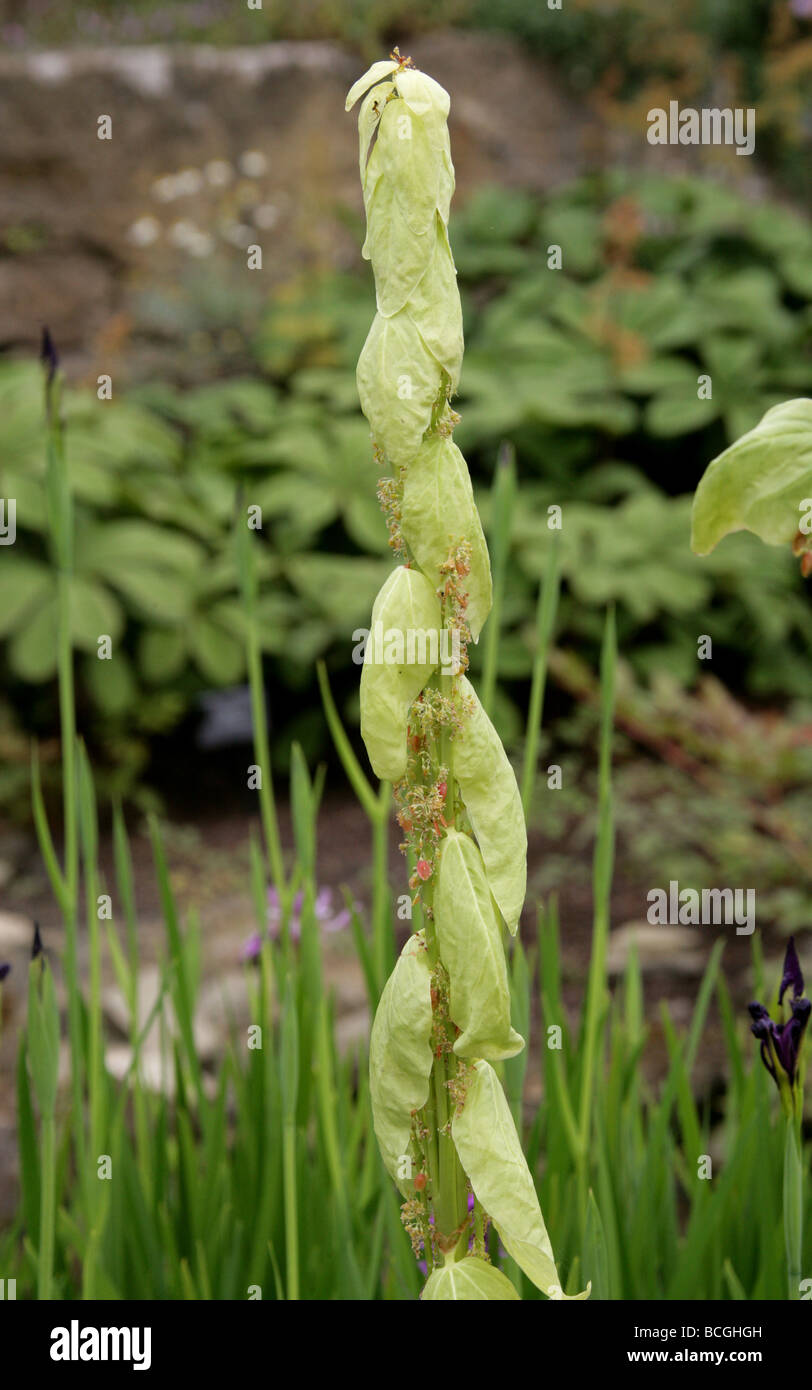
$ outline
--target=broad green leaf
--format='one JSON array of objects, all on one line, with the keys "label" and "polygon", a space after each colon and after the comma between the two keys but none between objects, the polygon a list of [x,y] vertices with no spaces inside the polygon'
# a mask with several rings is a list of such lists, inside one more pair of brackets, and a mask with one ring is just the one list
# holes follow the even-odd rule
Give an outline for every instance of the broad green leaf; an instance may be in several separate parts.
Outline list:
[{"label": "broad green leaf", "polygon": [[53,586],[53,575],[45,564],[24,555],[17,555],[13,546],[0,551],[0,637],[5,637],[21,625],[29,614],[46,596]]},{"label": "broad green leaf", "polygon": [[395,198],[395,181],[391,178],[380,178],[377,183],[367,208],[367,235],[361,252],[365,259],[371,260],[375,279],[377,308],[381,315],[388,317],[400,311],[417,291],[435,257],[436,237],[432,227],[421,235],[415,234],[400,213]]},{"label": "broad green leaf", "polygon": [[362,409],[370,424],[374,438],[395,468],[414,457],[431,422],[432,411],[442,386],[440,366],[425,344],[406,309],[388,318],[376,315],[358,361],[356,378]]},{"label": "broad green leaf", "polygon": [[194,616],[188,627],[189,649],[202,675],[216,687],[237,684],[245,668],[244,646],[219,623],[206,614]]},{"label": "broad green leaf", "polygon": [[133,563],[120,565],[117,571],[110,573],[109,579],[137,614],[149,620],[173,624],[186,619],[191,608],[193,595],[191,578],[172,570],[140,566]]},{"label": "broad green leaf", "polygon": [[411,1153],[411,1114],[424,1106],[428,1097],[433,1058],[430,1040],[432,1025],[431,972],[423,933],[415,933],[408,939],[382,992],[371,1030],[369,1058],[370,1094],[375,1132],[385,1166],[405,1197],[413,1195],[412,1182],[399,1174],[402,1159]]},{"label": "broad green leaf", "polygon": [[519,1301],[519,1295],[511,1281],[491,1264],[476,1256],[467,1256],[460,1260],[446,1265],[433,1271],[426,1283],[421,1294],[421,1301]]},{"label": "broad green leaf", "polygon": [[454,264],[445,225],[436,213],[434,230],[435,234],[433,253],[427,266],[425,274],[410,297],[407,307],[410,316],[417,327],[423,341],[436,359],[449,375],[454,389],[458,386],[463,354],[463,330],[461,305]]},{"label": "broad green leaf", "polygon": [[469,1178],[476,1197],[496,1226],[505,1248],[531,1281],[549,1297],[562,1298],[562,1291],[554,1257],[531,1174],[527,1165],[504,1092],[495,1072],[486,1060],[475,1063],[475,1073],[468,1087],[462,1111],[452,1119],[452,1136],[463,1167]]},{"label": "broad green leaf", "polygon": [[647,403],[643,413],[643,421],[646,432],[656,438],[668,438],[677,437],[705,428],[710,425],[720,412],[720,405],[716,400],[697,397],[695,382],[693,388],[679,393],[668,391],[657,394]]},{"label": "broad green leaf", "polygon": [[124,615],[118,602],[103,585],[77,575],[72,578],[70,602],[71,635],[74,645],[85,651],[96,653],[98,649],[98,638],[103,635],[111,637],[114,643],[121,633],[124,625]]},{"label": "broad green leaf", "polygon": [[441,843],[434,903],[435,920],[440,956],[450,978],[450,1016],[461,1032],[452,1049],[458,1056],[499,1061],[515,1056],[524,1047],[524,1040],[510,1025],[510,997],[501,923],[496,912],[479,850],[468,835],[450,830]]},{"label": "broad green leaf", "polygon": [[433,434],[425,440],[406,471],[401,510],[401,529],[413,556],[432,581],[439,584],[439,566],[447,561],[451,549],[463,538],[471,547],[471,569],[465,584],[468,594],[467,620],[475,642],[492,605],[492,583],[488,551],[465,459],[452,439]]},{"label": "broad green leaf", "polygon": [[696,554],[708,554],[725,535],[746,528],[770,545],[790,544],[798,531],[802,516],[810,509],[812,493],[812,399],[800,398],[772,407],[756,426],[711,462],[698,486],[693,503],[691,545]]},{"label": "broad green leaf", "polygon": [[371,87],[375,84],[382,81],[398,69],[399,63],[396,59],[378,60],[371,65],[364,75],[353,84],[346,97],[345,110],[349,111],[360,97]]},{"label": "broad green leaf", "polygon": [[148,628],[141,633],[138,649],[138,667],[146,682],[157,685],[170,681],[182,670],[187,651],[186,628],[180,625],[175,627]]},{"label": "broad green leaf", "polygon": [[95,706],[105,714],[112,716],[120,715],[132,707],[139,695],[129,659],[125,653],[118,651],[109,659],[101,660],[89,654],[84,660],[83,669],[84,685],[91,696]]},{"label": "broad green leaf", "polygon": [[458,684],[459,693],[467,703],[473,702],[473,707],[453,745],[453,769],[482,854],[491,891],[511,933],[516,934],[526,889],[526,830],[520,795],[515,775],[496,731],[466,677],[461,675]]},{"label": "broad green leaf", "polygon": [[42,604],[38,606],[14,634],[9,644],[9,663],[15,675],[26,681],[37,683],[47,680],[55,673],[57,665],[57,602],[55,594],[51,594]]},{"label": "broad green leaf", "polygon": [[319,615],[324,614],[343,634],[358,624],[365,624],[376,592],[391,574],[389,562],[361,557],[313,552],[292,557],[285,567],[295,588],[309,602]]},{"label": "broad green leaf", "polygon": [[376,598],[372,613],[370,636],[366,644],[360,686],[361,732],[372,767],[380,779],[397,783],[405,774],[407,755],[407,715],[410,707],[439,662],[441,610],[434,588],[420,571],[402,566],[394,570]]},{"label": "broad green leaf", "polygon": [[122,564],[147,567],[157,566],[189,574],[196,572],[204,561],[205,551],[197,541],[179,531],[144,520],[121,520],[99,522],[83,529],[78,538],[77,557],[84,572],[96,572],[114,581],[116,571]]}]

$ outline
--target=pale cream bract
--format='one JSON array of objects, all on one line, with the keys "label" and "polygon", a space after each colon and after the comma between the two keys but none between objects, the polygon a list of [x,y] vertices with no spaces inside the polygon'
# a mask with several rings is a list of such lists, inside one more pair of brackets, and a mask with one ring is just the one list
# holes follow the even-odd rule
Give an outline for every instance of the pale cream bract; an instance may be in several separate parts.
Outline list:
[{"label": "pale cream bract", "polygon": [[524,1045],[524,1040],[510,1025],[510,997],[501,928],[479,851],[470,836],[450,830],[442,841],[434,905],[440,955],[449,975],[451,1015],[461,1032],[453,1046],[457,1056],[498,1061],[516,1055]]},{"label": "pale cream bract", "polygon": [[480,1257],[468,1256],[461,1260],[449,1263],[434,1271],[429,1278],[421,1295],[422,1301],[518,1301],[518,1294],[508,1278]]},{"label": "pale cream bract", "polygon": [[[361,681],[361,731],[374,771],[383,780],[398,781],[406,770],[407,712],[435,668],[440,652],[441,607],[429,581],[419,570],[400,567],[386,581],[373,606],[371,633],[366,646]],[[435,660],[418,660],[423,654]],[[410,653],[418,659],[409,662]]]},{"label": "pale cream bract", "polygon": [[[415,857],[410,889],[422,903],[426,928],[408,941],[382,994],[370,1038],[370,1083],[374,1124],[384,1163],[405,1196],[401,1215],[416,1252],[424,1251],[430,1271],[422,1296],[425,1301],[516,1300],[517,1290],[487,1259],[483,1223],[493,1220],[505,1247],[531,1280],[553,1300],[564,1296],[533,1183],[501,1084],[489,1063],[512,1057],[525,1045],[512,1025],[502,923],[516,933],[526,886],[526,830],[516,779],[498,736],[464,674],[468,641],[477,639],[493,602],[489,557],[465,460],[450,436],[458,418],[449,404],[459,379],[463,352],[462,314],[447,226],[454,180],[447,126],[449,94],[395,53],[391,60],[374,64],[349,92],[348,109],[360,96],[359,165],[367,224],[363,255],[372,261],[378,309],[358,363],[357,380],[361,406],[370,426],[393,545],[407,559],[387,580],[375,601],[361,681],[361,732],[375,774],[396,784],[400,821]],[[439,644],[442,679],[434,661],[418,652],[389,662],[376,647],[380,627],[384,636],[442,629],[452,631],[462,653],[460,669],[447,673],[448,646]],[[475,1220],[468,1211],[469,1189],[477,1200]]]},{"label": "pale cream bract", "polygon": [[746,528],[768,544],[791,544],[802,520],[812,509],[812,399],[801,398],[778,404],[767,411],[760,422],[710,463],[695,492],[692,514],[692,547],[698,555],[708,554],[725,535]]},{"label": "pale cream bract", "polygon": [[370,1093],[376,1136],[387,1171],[405,1194],[411,1186],[399,1172],[402,1159],[411,1155],[411,1112],[422,1108],[428,1096],[433,1057],[430,1042],[432,1019],[430,972],[424,939],[416,933],[406,943],[392,974],[384,987],[373,1024],[370,1040]]},{"label": "pale cream bract", "polygon": [[454,764],[463,799],[482,853],[491,889],[510,932],[515,935],[526,891],[526,830],[520,795],[515,775],[502,745],[470,682],[463,675],[459,682],[460,693],[475,704],[455,747]]}]

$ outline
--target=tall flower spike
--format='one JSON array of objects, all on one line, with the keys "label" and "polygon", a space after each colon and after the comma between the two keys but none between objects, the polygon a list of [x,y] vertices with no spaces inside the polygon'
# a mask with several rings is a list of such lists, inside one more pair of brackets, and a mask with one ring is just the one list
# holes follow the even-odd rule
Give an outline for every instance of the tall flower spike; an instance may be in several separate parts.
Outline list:
[{"label": "tall flower spike", "polygon": [[[458,417],[448,404],[459,379],[463,348],[461,305],[447,229],[454,179],[447,125],[449,94],[395,49],[389,60],[375,63],[349,91],[347,109],[363,97],[359,117],[359,166],[368,225],[362,254],[373,263],[377,312],[357,366],[360,401],[371,428],[375,460],[391,473],[377,484],[395,550],[403,558],[376,598],[371,631],[386,631],[386,644],[367,643],[361,680],[361,731],[375,775],[394,782],[399,821],[414,867],[409,886],[423,910],[424,928],[409,939],[381,996],[370,1039],[370,1089],[376,1134],[384,1163],[405,1199],[401,1218],[428,1273],[423,1299],[512,1300],[517,1290],[484,1256],[483,1224],[492,1221],[508,1254],[550,1299],[565,1298],[534,1185],[501,1083],[491,1063],[518,1053],[525,1041],[512,1029],[503,930],[517,931],[526,883],[526,830],[516,778],[497,735],[466,676],[468,641],[477,640],[492,603],[492,584],[488,551],[464,458],[451,438]],[[480,1231],[476,1254],[468,1253],[475,1230]]]},{"label": "tall flower spike", "polygon": [[[803,995],[804,982],[793,938],[790,938],[786,951],[778,1001],[782,1014],[781,1022],[774,1021],[763,1004],[755,1001],[748,1006],[752,1020],[751,1031],[759,1041],[762,1061],[778,1087],[784,1109],[788,1115],[799,1114],[802,1103],[802,1050],[805,1033],[812,1007],[812,1002]],[[792,993],[792,1000],[785,1006],[782,999],[789,989]]]}]

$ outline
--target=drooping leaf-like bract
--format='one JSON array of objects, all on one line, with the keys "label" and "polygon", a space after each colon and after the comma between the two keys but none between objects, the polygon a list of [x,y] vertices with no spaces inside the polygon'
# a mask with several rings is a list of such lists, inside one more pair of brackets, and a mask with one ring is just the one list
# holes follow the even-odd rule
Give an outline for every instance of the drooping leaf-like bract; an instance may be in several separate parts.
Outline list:
[{"label": "drooping leaf-like bract", "polygon": [[511,934],[516,933],[526,890],[526,830],[520,795],[515,775],[496,732],[465,676],[459,680],[460,694],[474,704],[455,748],[455,772],[460,784],[461,793],[483,856],[492,892]]},{"label": "drooping leaf-like bract", "polygon": [[[409,888],[423,910],[424,929],[408,942],[381,996],[370,1040],[370,1083],[375,1130],[385,1165],[405,1196],[401,1215],[416,1254],[428,1262],[424,1300],[511,1300],[519,1296],[509,1280],[490,1264],[483,1232],[492,1219],[509,1254],[548,1297],[562,1297],[549,1238],[504,1092],[489,1062],[512,1057],[524,1044],[512,1025],[502,921],[516,933],[526,884],[526,830],[515,776],[498,736],[465,676],[468,643],[477,639],[493,602],[490,563],[465,460],[451,438],[458,417],[449,403],[459,380],[463,347],[461,308],[447,226],[454,181],[447,127],[449,94],[395,52],[389,62],[376,63],[350,91],[348,106],[360,97],[359,163],[367,225],[363,253],[373,264],[378,309],[358,363],[357,383],[381,475],[378,486],[394,553],[402,560],[376,598],[361,680],[361,731],[375,774],[393,782],[399,821],[412,864]],[[428,634],[440,639],[432,652],[425,649]]]},{"label": "drooping leaf-like bract", "polygon": [[416,933],[408,939],[392,974],[384,987],[374,1021],[370,1039],[370,1093],[376,1135],[387,1170],[405,1193],[406,1187],[398,1172],[402,1161],[411,1154],[411,1113],[421,1109],[428,1096],[433,1060],[430,1039],[432,1025],[431,974],[424,939]]},{"label": "drooping leaf-like bract", "polygon": [[386,582],[373,605],[371,635],[366,646],[361,681],[361,731],[374,771],[382,780],[399,781],[406,769],[407,745],[406,721],[409,708],[438,663],[439,651],[440,605],[429,582],[420,571],[399,566]]},{"label": "drooping leaf-like bract", "polygon": [[448,1263],[434,1271],[429,1278],[421,1295],[422,1301],[519,1301],[516,1289],[507,1277],[483,1259],[473,1256],[467,1256],[461,1260]]},{"label": "drooping leaf-like bract", "polygon": [[476,1196],[492,1218],[505,1248],[535,1285],[550,1297],[560,1297],[561,1289],[551,1246],[531,1175],[527,1166],[503,1090],[496,1074],[487,1061],[478,1061],[474,1080],[469,1086],[462,1111],[452,1122],[453,1139]]},{"label": "drooping leaf-like bract", "polygon": [[449,975],[451,1018],[461,1031],[452,1048],[457,1056],[500,1061],[515,1055],[523,1048],[523,1038],[510,1026],[510,998],[501,927],[493,901],[479,850],[468,835],[449,830],[441,842],[434,906],[440,956]]},{"label": "drooping leaf-like bract", "polygon": [[812,415],[812,399],[800,398],[777,405],[768,410],[758,425],[740,438],[710,463],[696,491],[692,515],[692,548],[700,555],[708,554],[725,535],[745,528],[770,544],[792,544],[804,515],[812,511]]}]

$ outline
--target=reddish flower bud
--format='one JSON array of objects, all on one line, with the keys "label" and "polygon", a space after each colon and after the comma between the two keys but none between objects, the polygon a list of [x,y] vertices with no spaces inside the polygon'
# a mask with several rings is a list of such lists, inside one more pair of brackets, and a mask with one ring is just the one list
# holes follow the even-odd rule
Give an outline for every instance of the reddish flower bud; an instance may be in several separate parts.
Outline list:
[{"label": "reddish flower bud", "polygon": [[425,881],[431,876],[432,868],[429,862],[424,859],[419,859],[416,866],[417,873],[421,880]]}]

